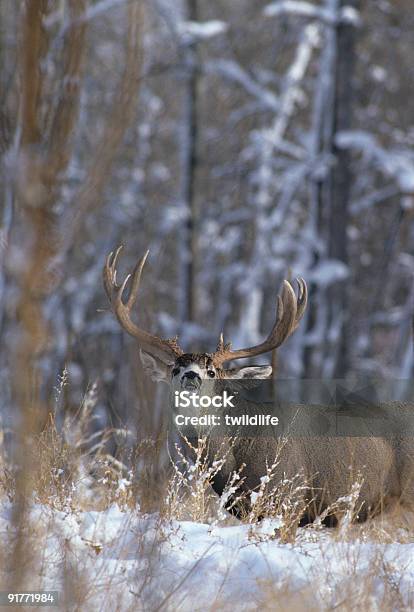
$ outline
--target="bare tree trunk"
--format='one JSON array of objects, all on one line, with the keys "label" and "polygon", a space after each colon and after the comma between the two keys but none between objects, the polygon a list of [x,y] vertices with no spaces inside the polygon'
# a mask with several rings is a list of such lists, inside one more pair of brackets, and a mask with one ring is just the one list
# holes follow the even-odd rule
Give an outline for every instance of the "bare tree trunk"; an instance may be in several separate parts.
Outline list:
[{"label": "bare tree trunk", "polygon": [[[31,475],[36,468],[30,440],[38,434],[45,421],[47,407],[43,404],[41,357],[50,344],[50,332],[43,310],[44,302],[57,283],[52,267],[58,246],[55,206],[58,189],[57,175],[65,169],[69,159],[68,138],[77,113],[77,103],[81,73],[85,25],[79,23],[70,29],[65,38],[63,50],[64,68],[69,76],[54,113],[54,119],[48,147],[45,141],[45,127],[42,119],[44,110],[43,105],[44,82],[41,64],[48,49],[49,40],[44,27],[44,20],[49,10],[47,0],[29,0],[25,3],[22,19],[20,121],[20,143],[17,193],[18,222],[12,237],[12,255],[8,264],[14,275],[19,292],[16,304],[16,321],[19,333],[13,350],[12,363],[13,368],[12,385],[15,406],[19,411],[19,442],[16,454],[16,501],[14,505],[14,524],[18,527],[12,559],[14,573],[14,587],[17,591],[24,586],[26,555],[23,528],[25,524],[30,489]],[[75,20],[84,11],[84,0],[73,0],[69,5],[70,16]]]},{"label": "bare tree trunk", "polygon": [[[330,178],[330,202],[328,214],[328,257],[348,265],[348,240],[347,236],[351,180],[350,153],[347,149],[340,149],[336,146],[335,139],[338,132],[350,129],[352,124],[353,98],[353,81],[355,58],[355,29],[354,25],[340,20],[337,26],[337,47],[335,73],[335,84],[333,108],[332,147],[331,151],[335,159]],[[329,332],[328,347],[331,342],[332,365],[331,376],[336,377],[344,377],[349,369],[349,314],[348,309],[349,279],[338,281],[328,289],[328,328]],[[358,8],[359,0],[345,1],[341,0],[339,10],[346,5]],[[335,329],[338,329],[338,336],[336,339]]]},{"label": "bare tree trunk", "polygon": [[[14,277],[18,293],[15,309],[16,340],[12,353],[12,387],[14,406],[19,410],[19,442],[16,452],[16,483],[18,492],[14,509],[14,521],[17,527],[24,526],[30,490],[36,468],[29,440],[41,431],[50,408],[48,393],[44,390],[46,356],[50,356],[54,348],[52,329],[45,315],[45,307],[58,286],[62,276],[62,257],[75,241],[81,221],[93,206],[100,205],[102,192],[110,173],[111,165],[136,107],[142,44],[140,33],[142,18],[142,3],[131,2],[128,7],[128,30],[125,65],[113,110],[105,127],[96,157],[92,162],[87,178],[72,209],[64,211],[64,224],[57,211],[63,177],[72,155],[73,134],[77,121],[83,70],[86,23],[83,18],[87,5],[86,0],[68,0],[68,27],[64,30],[61,80],[57,102],[48,97],[48,84],[42,65],[50,43],[45,20],[53,5],[46,0],[26,0],[22,11],[20,120],[18,132],[17,178],[16,193],[17,214],[10,242],[8,268]],[[24,586],[24,540],[22,529],[18,529],[12,559],[16,571],[14,589]]]},{"label": "bare tree trunk", "polygon": [[71,146],[70,136],[77,117],[85,33],[85,24],[75,20],[84,12],[85,0],[73,0],[69,5],[70,18],[76,23],[66,33],[63,50],[63,72],[60,98],[55,108],[49,110],[53,117],[50,135],[46,135],[46,127],[43,123],[44,88],[41,64],[48,47],[48,39],[42,23],[48,9],[48,3],[42,0],[26,2],[23,23],[21,77],[22,85],[20,110],[21,116],[21,135],[18,162],[19,166],[17,192],[17,201],[19,208],[19,221],[15,230],[14,241],[22,240],[22,259],[12,258],[11,265],[20,291],[16,309],[16,314],[21,334],[16,351],[16,371],[20,375],[15,391],[17,403],[26,415],[31,411],[41,410],[40,376],[37,364],[40,355],[47,349],[50,340],[47,322],[44,320],[43,307],[45,301],[57,285],[56,260],[59,250],[59,229],[55,206],[60,192],[59,176],[66,168],[70,158]]},{"label": "bare tree trunk", "polygon": [[[193,42],[184,50],[185,78],[183,133],[181,169],[182,176],[181,181],[181,197],[186,210],[186,215],[179,245],[181,256],[181,285],[180,308],[180,320],[182,325],[187,321],[194,321],[196,316],[195,278],[197,248],[197,224],[198,218],[195,185],[198,161],[197,156],[198,126],[198,83],[199,77],[197,63],[197,43]],[[187,18],[191,21],[198,21],[198,0],[187,0]]]},{"label": "bare tree trunk", "polygon": [[[338,17],[332,25],[327,25],[326,42],[319,81],[320,89],[316,103],[314,125],[315,133],[314,155],[325,156],[329,167],[322,178],[318,178],[313,185],[311,195],[314,233],[324,239],[325,252],[315,251],[314,258],[315,267],[324,256],[348,265],[348,245],[347,234],[351,176],[349,151],[335,146],[336,133],[351,128],[353,103],[353,77],[355,58],[355,25],[340,19],[341,10],[345,5],[344,0],[327,0],[325,7]],[[320,288],[314,283],[310,288],[310,303],[308,321],[308,330],[313,340],[304,353],[304,377],[343,377],[349,369],[348,280],[337,280],[327,289]],[[359,0],[353,0],[345,4],[358,8]]]}]

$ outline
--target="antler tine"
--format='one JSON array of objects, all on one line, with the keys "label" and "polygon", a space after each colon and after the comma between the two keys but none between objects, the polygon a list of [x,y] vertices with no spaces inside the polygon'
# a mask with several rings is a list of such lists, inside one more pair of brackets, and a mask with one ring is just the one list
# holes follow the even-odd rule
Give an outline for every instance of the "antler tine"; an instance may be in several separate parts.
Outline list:
[{"label": "antler tine", "polygon": [[130,273],[126,276],[124,280],[119,287],[116,283],[116,269],[114,275],[114,287],[115,299],[115,303],[118,308],[125,307],[129,312],[128,301],[125,305],[122,299],[125,289],[131,277]]},{"label": "antler tine", "polygon": [[106,260],[103,273],[103,277],[105,290],[110,301],[112,302],[113,293],[114,289],[118,289],[119,288],[116,282],[116,265],[119,254],[124,246],[120,245],[115,252],[111,251]]},{"label": "antler tine", "polygon": [[[139,328],[131,319],[131,311],[137,299],[141,276],[144,265],[148,255],[148,250],[145,254],[137,263],[132,273],[127,275],[121,285],[118,285],[116,279],[116,266],[122,247],[121,245],[115,252],[111,252],[106,260],[103,271],[103,280],[105,289],[115,315],[123,328],[131,335],[136,338],[144,350],[156,356],[165,363],[172,363],[182,352],[175,339],[162,339],[147,332]],[[126,302],[123,301],[123,296],[130,279],[132,279],[131,287]]]},{"label": "antler tine", "polygon": [[228,349],[230,349],[231,345],[231,343],[225,343],[224,338],[223,332],[221,332],[218,343],[216,349],[216,353],[220,353]]},{"label": "antler tine", "polygon": [[277,325],[281,320],[283,317],[283,301],[280,295],[277,295],[277,299],[276,316],[275,324]]},{"label": "antler tine", "polygon": [[123,248],[123,245],[120,245],[116,250],[114,253],[111,265],[111,267],[116,274],[116,266],[119,255]]},{"label": "antler tine", "polygon": [[307,300],[307,290],[305,281],[301,278],[297,278],[296,281],[298,285],[298,296],[296,296],[292,286],[287,280],[284,280],[281,294],[277,298],[277,310],[274,324],[270,333],[266,340],[260,344],[249,348],[235,350],[231,350],[230,345],[223,346],[221,339],[218,347],[213,356],[214,363],[218,366],[227,361],[254,356],[272,351],[282,344],[293,332],[297,327],[305,311]]},{"label": "antler tine", "polygon": [[103,271],[103,275],[104,287],[108,298],[110,298],[112,289],[111,290],[112,285],[111,262],[112,257],[114,252],[110,252],[106,259],[105,265]]},{"label": "antler tine", "polygon": [[129,297],[127,303],[128,308],[132,308],[135,304],[137,298],[142,272],[144,266],[149,253],[148,249],[145,254],[138,261],[133,271],[132,276],[132,282]]},{"label": "antler tine", "polygon": [[302,277],[298,277],[296,280],[298,287],[297,310],[294,326],[291,333],[296,330],[303,316],[306,309],[307,303],[307,287],[306,283]]},{"label": "antler tine", "polygon": [[289,334],[295,319],[297,310],[296,296],[291,284],[286,280],[283,281],[282,295],[277,297],[277,309],[275,321],[270,334],[265,342],[273,347],[267,350],[272,350],[281,344]]}]

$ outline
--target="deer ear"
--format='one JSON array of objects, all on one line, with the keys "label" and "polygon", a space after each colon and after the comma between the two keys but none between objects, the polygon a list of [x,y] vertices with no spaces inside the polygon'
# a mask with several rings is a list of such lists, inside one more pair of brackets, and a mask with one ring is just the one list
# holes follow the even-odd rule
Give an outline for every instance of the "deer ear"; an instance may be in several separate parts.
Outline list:
[{"label": "deer ear", "polygon": [[272,372],[272,366],[268,365],[263,365],[259,366],[247,366],[225,370],[225,377],[231,379],[264,379],[269,378]]},{"label": "deer ear", "polygon": [[152,378],[152,380],[159,382],[168,382],[169,378],[169,367],[160,360],[152,355],[141,350],[140,351],[140,357],[145,373]]}]

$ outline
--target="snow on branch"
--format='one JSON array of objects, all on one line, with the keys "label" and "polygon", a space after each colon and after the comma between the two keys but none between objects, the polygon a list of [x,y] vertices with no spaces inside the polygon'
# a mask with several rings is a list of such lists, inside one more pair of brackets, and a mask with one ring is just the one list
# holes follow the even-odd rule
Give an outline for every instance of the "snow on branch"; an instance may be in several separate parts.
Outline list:
[{"label": "snow on branch", "polygon": [[410,193],[414,192],[414,155],[411,150],[397,149],[385,149],[381,147],[376,139],[372,134],[362,131],[344,131],[337,133],[335,142],[338,147],[344,149],[352,149],[361,152],[366,159],[374,161],[384,175],[392,177],[397,183],[402,193]]},{"label": "snow on branch", "polygon": [[[76,21],[87,22],[123,4],[126,4],[128,0],[102,0],[93,6],[89,6],[81,17]],[[44,26],[47,28],[51,28],[62,19],[62,11],[59,7],[59,9],[50,14],[44,21]],[[65,25],[65,31],[74,24],[70,23]]]},{"label": "snow on branch", "polygon": [[84,20],[88,21],[98,16],[107,11],[117,7],[122,4],[124,4],[126,0],[102,0],[91,7],[90,5],[86,10]]},{"label": "snow on branch", "polygon": [[238,64],[234,61],[230,60],[217,60],[213,62],[207,62],[205,65],[206,72],[210,73],[219,74],[240,85],[250,94],[258,99],[263,104],[271,110],[276,111],[279,107],[278,97],[271,91],[263,86],[254,79]]},{"label": "snow on branch", "polygon": [[193,45],[195,43],[210,39],[224,33],[228,30],[228,24],[221,20],[196,21],[186,19],[187,12],[183,3],[171,2],[168,0],[153,0],[157,11],[164,21],[177,44],[184,47]]},{"label": "snow on branch", "polygon": [[300,100],[302,92],[301,87],[301,82],[304,77],[312,56],[314,49],[320,45],[320,32],[317,24],[308,24],[304,30],[302,40],[299,46],[294,60],[286,75],[283,94],[281,98],[279,112],[271,129],[271,138],[275,144],[283,138],[298,101]]},{"label": "snow on branch", "polygon": [[183,21],[177,24],[178,26],[178,33],[182,38],[182,42],[189,44],[199,41],[206,40],[223,33],[227,31],[228,27],[228,24],[219,20],[211,20],[206,22],[190,21]]},{"label": "snow on branch", "polygon": [[394,184],[373,191],[367,195],[352,203],[350,207],[351,213],[360,213],[395,196],[399,195],[400,191]]},{"label": "snow on branch", "polygon": [[311,270],[307,272],[307,280],[321,287],[325,288],[336,282],[344,280],[349,277],[350,272],[348,266],[341,261],[336,259],[326,259],[318,264]]},{"label": "snow on branch", "polygon": [[348,6],[343,7],[340,11],[332,11],[331,9],[314,5],[308,2],[297,0],[283,0],[285,1],[272,3],[266,6],[263,12],[265,16],[270,17],[280,16],[286,14],[297,15],[320,20],[331,25],[336,25],[339,23],[345,23],[357,26],[360,24],[360,14],[354,7]]}]

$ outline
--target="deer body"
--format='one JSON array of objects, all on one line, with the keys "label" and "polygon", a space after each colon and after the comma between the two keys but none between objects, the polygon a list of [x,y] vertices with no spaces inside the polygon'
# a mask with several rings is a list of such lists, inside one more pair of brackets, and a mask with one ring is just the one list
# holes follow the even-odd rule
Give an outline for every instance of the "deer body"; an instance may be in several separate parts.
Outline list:
[{"label": "deer body", "polygon": [[[358,474],[363,478],[358,502],[365,514],[378,512],[394,497],[414,507],[414,437],[375,438],[362,423],[360,435],[353,437],[300,436],[300,429],[309,417],[304,406],[292,407],[292,435],[282,442],[276,437],[237,437],[233,442],[222,470],[214,478],[213,487],[220,496],[232,472],[243,469],[244,480],[242,486],[247,493],[258,487],[267,468],[278,456],[278,463],[273,476],[275,481],[291,478],[302,472],[309,488],[308,502],[312,502],[307,513],[310,521],[339,498],[347,495]],[[305,311],[307,300],[307,289],[303,279],[297,279],[298,289],[297,297],[290,282],[284,281],[282,291],[277,301],[277,312],[274,325],[267,339],[259,345],[233,351],[230,344],[225,344],[221,336],[215,353],[183,353],[176,339],[163,340],[139,328],[131,319],[131,310],[136,301],[143,266],[148,253],[138,262],[132,274],[119,286],[116,281],[116,264],[120,249],[114,254],[110,254],[104,268],[104,285],[114,312],[123,328],[138,340],[141,351],[141,359],[145,370],[154,380],[167,382],[170,386],[172,399],[175,392],[185,390],[201,394],[214,395],[222,388],[223,382],[230,380],[269,378],[272,369],[269,365],[223,368],[226,362],[259,355],[276,349],[295,331]],[[212,462],[218,450],[229,438],[224,430],[221,438],[212,436],[209,442],[209,454]],[[131,277],[131,288],[127,300],[123,297]],[[243,411],[246,407],[240,404],[236,410]]]}]

